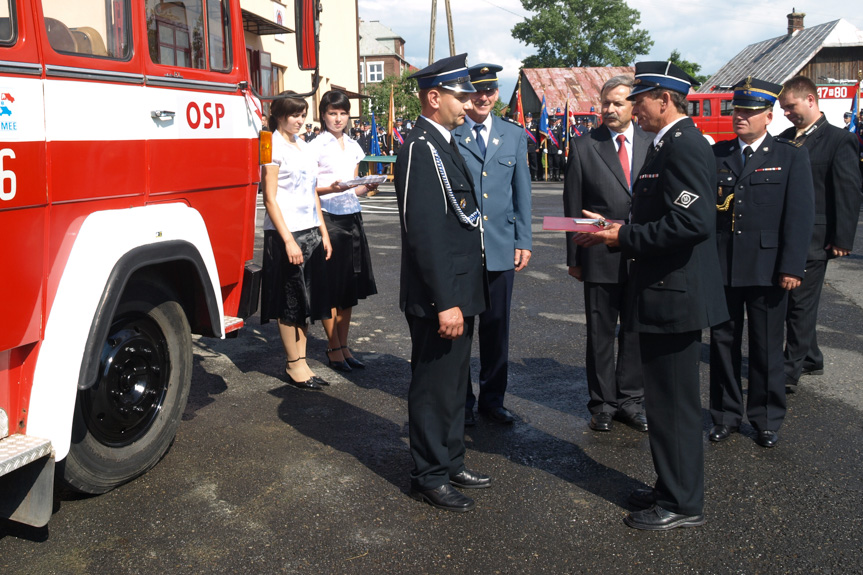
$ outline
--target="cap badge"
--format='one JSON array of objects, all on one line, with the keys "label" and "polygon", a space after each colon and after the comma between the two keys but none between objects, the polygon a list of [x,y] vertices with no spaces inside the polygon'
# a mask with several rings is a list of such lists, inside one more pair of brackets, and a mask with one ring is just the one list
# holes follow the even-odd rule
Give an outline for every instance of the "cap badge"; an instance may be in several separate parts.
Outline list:
[{"label": "cap badge", "polygon": [[480,73],[482,74],[486,74],[489,72],[489,68],[488,67],[484,67],[480,69]]}]

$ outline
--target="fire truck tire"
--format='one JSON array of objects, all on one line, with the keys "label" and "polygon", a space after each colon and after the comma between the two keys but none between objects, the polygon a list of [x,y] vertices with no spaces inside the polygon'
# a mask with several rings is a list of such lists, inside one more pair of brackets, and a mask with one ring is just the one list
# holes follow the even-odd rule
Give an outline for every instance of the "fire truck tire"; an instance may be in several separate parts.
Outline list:
[{"label": "fire truck tire", "polygon": [[164,289],[152,284],[141,284],[126,292],[114,315],[109,333],[102,350],[98,382],[89,389],[78,392],[74,415],[72,439],[69,454],[61,463],[63,483],[75,491],[91,494],[104,493],[141,475],[154,466],[164,455],[172,443],[188,399],[192,369],[192,353],[190,329],[184,310]]}]

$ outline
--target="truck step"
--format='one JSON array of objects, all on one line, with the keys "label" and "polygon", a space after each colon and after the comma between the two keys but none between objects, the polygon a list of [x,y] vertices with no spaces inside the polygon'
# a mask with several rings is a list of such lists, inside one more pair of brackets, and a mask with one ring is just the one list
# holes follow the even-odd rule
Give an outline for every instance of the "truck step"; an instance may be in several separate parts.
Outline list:
[{"label": "truck step", "polygon": [[241,318],[229,316],[224,316],[224,320],[223,325],[225,334],[238,330],[243,327],[245,321]]},{"label": "truck step", "polygon": [[50,440],[20,434],[16,434],[0,440],[0,476],[5,475],[52,453],[52,448]]}]

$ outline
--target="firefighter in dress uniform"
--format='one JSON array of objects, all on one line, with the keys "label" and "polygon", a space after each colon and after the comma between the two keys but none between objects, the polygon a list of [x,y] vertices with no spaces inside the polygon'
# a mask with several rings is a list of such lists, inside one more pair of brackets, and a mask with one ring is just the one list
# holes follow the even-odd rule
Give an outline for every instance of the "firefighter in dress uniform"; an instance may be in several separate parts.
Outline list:
[{"label": "firefighter in dress uniform", "polygon": [[411,379],[408,398],[410,450],[414,462],[410,493],[413,498],[448,511],[468,511],[475,506],[474,501],[454,488],[472,489],[490,487],[491,478],[465,469],[464,417],[474,317],[485,310],[488,302],[482,251],[482,222],[470,172],[450,131],[462,124],[473,92],[466,61],[466,53],[441,60],[414,74],[418,82],[422,111],[396,160],[395,183],[400,219],[402,243],[400,294],[400,307],[405,313],[411,336]]},{"label": "firefighter in dress uniform", "polygon": [[732,124],[737,138],[716,143],[713,147],[717,169],[717,244],[730,320],[711,329],[710,366],[710,410],[714,425],[708,437],[713,442],[723,441],[739,429],[744,413],[744,400],[741,377],[744,312],[748,321],[749,349],[748,392],[745,409],[749,422],[757,431],[756,442],[763,447],[774,447],[786,412],[785,377],[783,367],[784,325],[788,293],[800,286],[814,221],[814,190],[808,153],[782,138],[773,138],[766,130],[773,117],[773,107],[782,89],[781,85],[749,77],[738,83],[734,91]]}]

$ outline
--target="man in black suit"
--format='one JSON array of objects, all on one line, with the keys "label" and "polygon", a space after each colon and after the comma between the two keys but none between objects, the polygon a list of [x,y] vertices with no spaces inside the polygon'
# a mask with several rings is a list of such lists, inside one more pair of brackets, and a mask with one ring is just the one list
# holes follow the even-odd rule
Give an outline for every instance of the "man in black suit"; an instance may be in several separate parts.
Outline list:
[{"label": "man in black suit", "polygon": [[828,259],[847,256],[853,248],[861,200],[861,174],[859,169],[858,144],[856,135],[829,124],[819,109],[817,91],[813,81],[798,75],[785,83],[779,101],[785,115],[794,125],[780,135],[807,149],[809,153],[815,196],[815,221],[807,258],[805,272],[801,286],[789,294],[786,324],[785,370],[787,391],[794,392],[801,375],[818,375],[823,373],[824,366],[823,355],[818,346],[816,336],[817,313]]},{"label": "man in black suit", "polygon": [[470,83],[465,54],[441,60],[414,74],[418,83],[422,112],[396,161],[395,178],[402,238],[400,308],[405,312],[412,340],[411,363],[412,375],[408,398],[410,449],[415,466],[411,473],[411,497],[449,511],[470,511],[476,504],[453,487],[480,488],[490,487],[490,477],[467,470],[464,465],[464,414],[474,317],[487,308],[487,289],[484,278],[480,216],[470,173],[450,131],[462,124],[474,89]]},{"label": "man in black suit", "polygon": [[[610,431],[615,417],[640,431],[647,431],[648,427],[643,407],[643,386],[637,333],[622,328],[615,337],[618,318],[624,318],[628,310],[625,292],[629,264],[617,249],[613,251],[604,245],[584,248],[572,242],[573,233],[567,235],[567,260],[569,275],[583,282],[587,333],[586,368],[589,394],[590,428],[596,431]],[[631,183],[641,168],[653,135],[647,133],[632,121],[633,102],[627,99],[632,89],[632,76],[621,75],[608,79],[601,91],[603,126],[584,137],[572,140],[563,193],[565,216],[580,218],[583,210],[600,213],[609,218],[628,222],[632,203]],[[614,346],[615,338],[619,344],[616,365]]]},{"label": "man in black suit", "polygon": [[718,170],[717,243],[730,320],[712,328],[710,355],[710,410],[714,425],[709,434],[711,442],[723,441],[739,428],[744,411],[741,373],[744,311],[748,320],[749,348],[749,378],[746,414],[758,433],[756,440],[762,447],[774,447],[786,412],[785,377],[783,369],[783,347],[787,294],[801,284],[814,217],[814,194],[808,155],[785,139],[773,137],[766,131],[782,86],[750,77],[740,81],[734,91],[732,125],[738,138],[717,143],[713,147]]},{"label": "man in black suit", "polygon": [[[629,527],[648,530],[662,530],[703,525],[704,476],[699,367],[702,329],[728,320],[715,241],[715,161],[709,145],[688,116],[686,96],[695,80],[671,62],[637,62],[633,91],[629,97],[635,99],[634,112],[644,130],[657,133],[634,185],[631,224],[610,224],[606,230],[590,234],[577,234],[575,240],[585,247],[601,243],[620,249],[631,261],[628,289],[634,305],[626,320],[626,327],[638,331],[650,444],[657,480],[654,488],[636,490],[630,497],[631,505],[645,509],[630,513],[624,520]],[[601,215],[585,210],[587,218]]]}]

